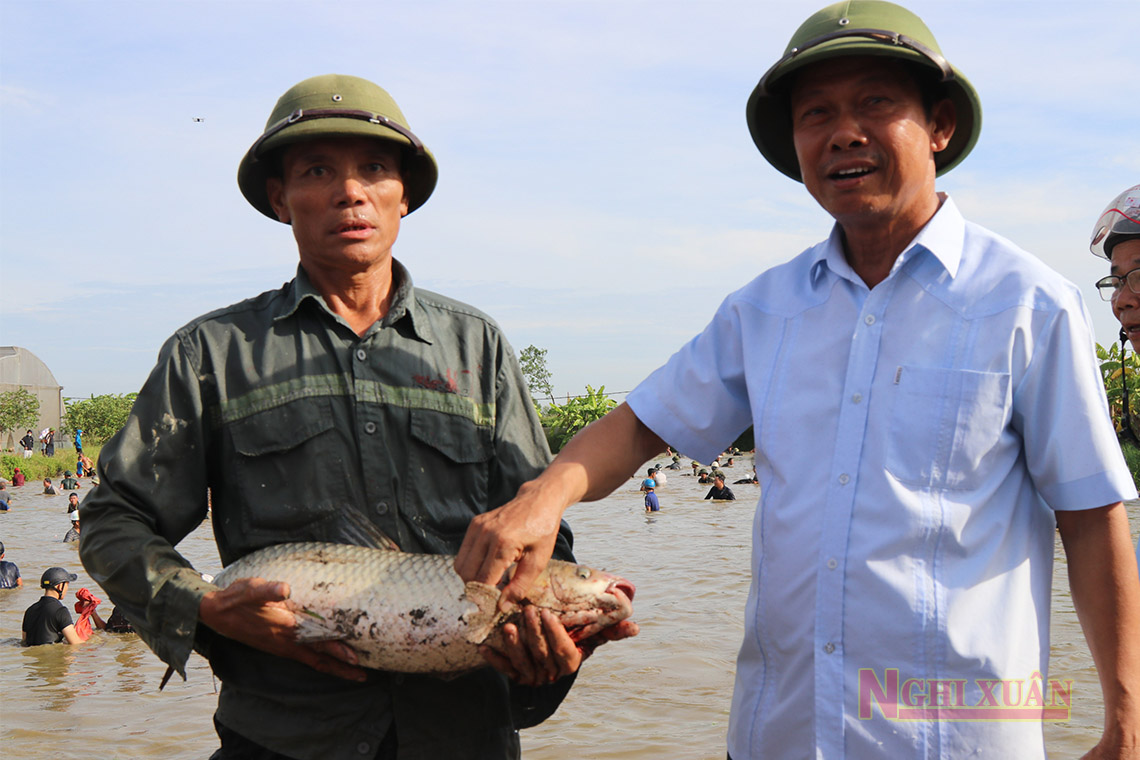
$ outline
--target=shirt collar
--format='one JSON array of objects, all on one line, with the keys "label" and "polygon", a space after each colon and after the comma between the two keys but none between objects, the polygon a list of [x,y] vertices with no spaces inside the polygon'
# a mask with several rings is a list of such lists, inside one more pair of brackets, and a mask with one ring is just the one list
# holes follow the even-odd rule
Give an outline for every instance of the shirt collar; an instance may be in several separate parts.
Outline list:
[{"label": "shirt collar", "polygon": [[[892,268],[892,275],[922,251],[928,251],[942,266],[952,279],[956,276],[961,262],[962,248],[965,236],[965,221],[949,194],[938,192],[941,205],[935,214],[898,258]],[[816,246],[810,269],[812,284],[817,286],[826,269],[836,275],[856,282],[861,281],[848,262],[843,252],[841,229],[837,222],[833,227],[828,240]]]},{"label": "shirt collar", "polygon": [[[418,303],[410,272],[397,260],[393,258],[393,280],[398,283],[392,297],[388,312],[379,322],[373,325],[365,336],[377,330],[392,326],[406,317],[415,337],[432,344],[434,337],[428,317]],[[305,300],[312,300],[318,307],[331,316],[340,319],[329,308],[320,292],[316,290],[303,267],[298,265],[291,292],[287,299],[285,309],[274,319],[277,321],[293,315]]]}]

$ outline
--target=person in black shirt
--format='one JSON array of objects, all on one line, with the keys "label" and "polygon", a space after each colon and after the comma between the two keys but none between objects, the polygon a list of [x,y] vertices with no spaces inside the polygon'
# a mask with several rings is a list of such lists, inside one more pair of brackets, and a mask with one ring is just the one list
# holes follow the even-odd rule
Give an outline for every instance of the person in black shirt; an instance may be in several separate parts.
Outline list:
[{"label": "person in black shirt", "polygon": [[709,491],[705,498],[707,500],[711,499],[718,500],[735,500],[736,498],[731,489],[725,485],[724,476],[718,471],[713,477],[713,486]]},{"label": "person in black shirt", "polygon": [[64,641],[69,644],[78,644],[82,641],[76,631],[69,611],[61,602],[69,587],[69,583],[77,579],[77,575],[58,567],[52,567],[45,571],[41,578],[40,586],[45,589],[44,596],[26,610],[22,625],[24,646],[31,646],[58,643]]},{"label": "person in black shirt", "polygon": [[0,542],[0,589],[5,589],[22,587],[23,583],[18,566],[12,562],[4,561],[5,549],[3,542]]}]

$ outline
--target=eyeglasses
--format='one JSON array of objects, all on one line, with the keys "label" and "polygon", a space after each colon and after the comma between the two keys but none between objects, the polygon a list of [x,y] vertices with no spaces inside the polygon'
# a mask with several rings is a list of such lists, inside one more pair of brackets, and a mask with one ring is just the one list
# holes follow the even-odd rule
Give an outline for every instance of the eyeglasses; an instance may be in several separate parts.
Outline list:
[{"label": "eyeglasses", "polygon": [[1129,271],[1124,276],[1110,275],[1098,280],[1095,284],[1103,300],[1110,301],[1118,294],[1124,284],[1127,283],[1129,289],[1132,293],[1140,295],[1140,268]]}]

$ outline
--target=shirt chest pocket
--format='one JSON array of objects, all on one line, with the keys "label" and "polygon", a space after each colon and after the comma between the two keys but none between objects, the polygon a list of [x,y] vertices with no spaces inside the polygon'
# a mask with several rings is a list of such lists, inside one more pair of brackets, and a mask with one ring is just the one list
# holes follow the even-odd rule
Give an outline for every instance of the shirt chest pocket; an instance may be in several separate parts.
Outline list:
[{"label": "shirt chest pocket", "polygon": [[949,490],[968,490],[979,486],[986,474],[986,459],[1000,443],[1009,420],[1009,374],[977,371],[904,366],[896,370],[894,382],[891,386],[891,424],[887,449],[886,469],[898,480],[909,485]]},{"label": "shirt chest pocket", "polygon": [[408,491],[406,503],[416,504],[417,514],[412,520],[423,530],[422,540],[429,542],[434,550],[456,551],[472,516],[494,505],[487,505],[493,445],[493,429],[462,416],[417,409],[411,411]]},{"label": "shirt chest pocket", "polygon": [[298,400],[244,417],[228,426],[235,451],[236,482],[227,484],[227,489],[236,489],[244,528],[259,538],[278,538],[288,531],[290,540],[320,537],[315,531],[311,536],[302,529],[332,516],[347,499],[346,481],[348,474],[336,453],[342,449],[329,400],[322,398]]}]

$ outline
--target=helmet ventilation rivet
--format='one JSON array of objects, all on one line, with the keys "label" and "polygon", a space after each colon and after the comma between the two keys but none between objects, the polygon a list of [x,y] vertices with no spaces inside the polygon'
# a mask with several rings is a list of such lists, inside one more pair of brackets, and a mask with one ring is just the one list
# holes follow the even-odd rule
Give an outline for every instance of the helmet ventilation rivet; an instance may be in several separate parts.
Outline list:
[{"label": "helmet ventilation rivet", "polygon": [[333,102],[339,102],[342,100],[342,96],[339,94],[333,94],[331,98]]},{"label": "helmet ventilation rivet", "polygon": [[850,22],[849,18],[845,17],[838,19],[838,24],[841,26],[845,26],[849,24]]}]

